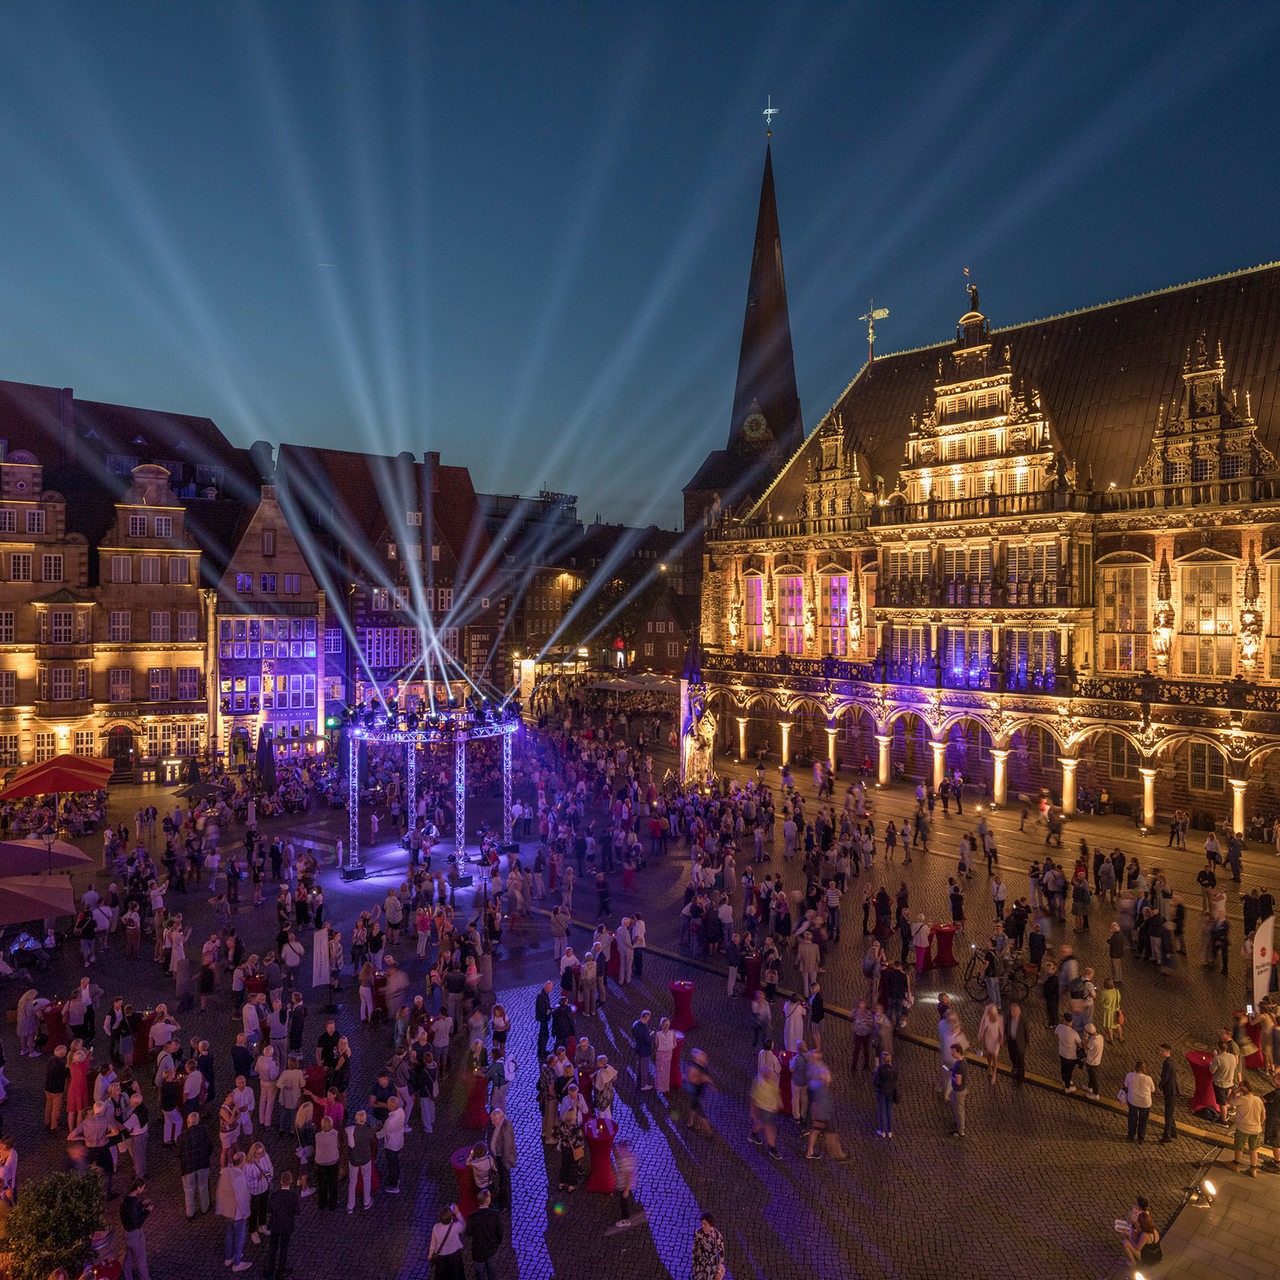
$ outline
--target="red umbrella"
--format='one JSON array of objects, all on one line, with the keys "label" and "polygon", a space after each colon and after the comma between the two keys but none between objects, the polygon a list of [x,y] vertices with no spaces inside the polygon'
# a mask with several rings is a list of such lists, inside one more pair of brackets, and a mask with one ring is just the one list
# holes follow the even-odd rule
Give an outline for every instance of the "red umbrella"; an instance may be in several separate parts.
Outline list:
[{"label": "red umbrella", "polygon": [[93,791],[105,787],[114,769],[113,761],[90,757],[63,755],[22,768],[0,795],[0,800],[5,800],[59,793]]}]

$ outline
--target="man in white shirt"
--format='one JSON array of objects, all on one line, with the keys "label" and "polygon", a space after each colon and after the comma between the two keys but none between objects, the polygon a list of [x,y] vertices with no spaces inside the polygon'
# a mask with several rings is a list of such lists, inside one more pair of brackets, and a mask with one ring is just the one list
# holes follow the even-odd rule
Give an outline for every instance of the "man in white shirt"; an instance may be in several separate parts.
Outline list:
[{"label": "man in white shirt", "polygon": [[387,1116],[378,1131],[380,1147],[385,1156],[385,1177],[382,1188],[386,1194],[400,1195],[399,1181],[400,1177],[400,1154],[404,1146],[405,1115],[398,1097],[394,1095],[387,1100]]}]

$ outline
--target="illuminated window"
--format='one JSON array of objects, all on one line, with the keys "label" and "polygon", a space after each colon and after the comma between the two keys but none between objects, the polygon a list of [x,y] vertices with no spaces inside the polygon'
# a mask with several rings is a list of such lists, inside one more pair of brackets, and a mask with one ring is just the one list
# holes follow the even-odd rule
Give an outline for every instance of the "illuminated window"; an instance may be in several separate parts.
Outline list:
[{"label": "illuminated window", "polygon": [[1202,743],[1193,743],[1189,745],[1188,775],[1190,790],[1221,793],[1226,789],[1225,759],[1214,746]]},{"label": "illuminated window", "polygon": [[779,647],[782,652],[789,654],[801,654],[804,650],[803,612],[804,608],[803,580],[798,574],[777,577],[776,584],[778,613]]},{"label": "illuminated window", "polygon": [[128,668],[110,668],[108,674],[108,700],[113,703],[122,703],[132,701],[132,670]]},{"label": "illuminated window", "polygon": [[1149,566],[1144,565],[1104,566],[1098,571],[1101,593],[1099,623],[1101,649],[1099,657],[1100,669],[1107,671],[1141,671],[1149,669],[1149,630],[1150,626],[1149,585]]},{"label": "illuminated window", "polygon": [[848,647],[848,575],[825,575],[819,579],[819,602],[818,606],[819,646],[822,652],[844,657]]},{"label": "illuminated window", "polygon": [[1008,604],[1039,605],[1055,603],[1059,574],[1059,549],[1056,540],[1052,542],[1023,543],[1007,546],[1006,563],[1009,596]]},{"label": "illuminated window", "polygon": [[763,577],[750,575],[743,578],[743,586],[745,597],[745,647],[748,652],[761,652],[764,646],[764,634]]},{"label": "illuminated window", "polygon": [[343,633],[341,628],[325,628],[324,650],[326,654],[333,653],[341,653],[343,649]]},{"label": "illuminated window", "polygon": [[262,573],[260,577],[261,591],[265,594],[275,594],[277,587],[277,575],[274,573]]},{"label": "illuminated window", "polygon": [[7,766],[17,765],[20,760],[20,735],[16,734],[0,734],[0,765]]},{"label": "illuminated window", "polygon": [[171,671],[167,668],[150,668],[149,673],[149,697],[152,702],[166,701],[170,699]]},{"label": "illuminated window", "polygon": [[74,735],[74,753],[78,756],[92,757],[96,755],[96,749],[95,736],[93,730],[75,730]]},{"label": "illuminated window", "polygon": [[177,669],[176,694],[178,700],[187,701],[196,700],[199,696],[199,669],[194,667],[181,667]]},{"label": "illuminated window", "polygon": [[35,737],[35,759],[37,763],[52,759],[57,751],[57,745],[56,732],[36,732]]}]

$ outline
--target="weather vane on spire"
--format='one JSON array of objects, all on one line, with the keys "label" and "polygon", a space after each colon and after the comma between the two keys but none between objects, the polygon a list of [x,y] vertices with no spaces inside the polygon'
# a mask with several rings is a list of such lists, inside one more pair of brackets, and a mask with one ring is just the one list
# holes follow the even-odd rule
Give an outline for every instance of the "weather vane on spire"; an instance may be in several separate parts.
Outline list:
[{"label": "weather vane on spire", "polygon": [[767,137],[771,137],[772,131],[772,123],[773,117],[779,114],[779,109],[773,108],[771,101],[771,95],[768,95],[766,108],[762,113],[766,121],[766,133]]},{"label": "weather vane on spire", "polygon": [[868,327],[868,343],[869,347],[868,360],[869,364],[873,362],[874,356],[875,321],[888,318],[889,314],[888,308],[876,308],[873,297],[869,305],[869,309],[867,313],[859,317],[860,321],[866,322]]}]

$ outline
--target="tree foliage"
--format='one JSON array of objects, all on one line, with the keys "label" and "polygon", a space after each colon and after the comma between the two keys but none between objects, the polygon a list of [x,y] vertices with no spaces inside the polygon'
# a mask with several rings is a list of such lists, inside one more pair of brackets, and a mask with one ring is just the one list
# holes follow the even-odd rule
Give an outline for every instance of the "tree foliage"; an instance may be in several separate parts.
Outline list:
[{"label": "tree foliage", "polygon": [[574,643],[608,647],[619,636],[629,650],[662,591],[664,584],[662,576],[652,564],[636,569],[629,562],[609,577],[590,581],[581,594],[587,598],[574,616]]},{"label": "tree foliage", "polygon": [[12,1255],[12,1280],[45,1280],[57,1267],[62,1267],[71,1275],[79,1275],[90,1255],[92,1234],[102,1228],[104,1199],[101,1181],[95,1173],[57,1173],[23,1185],[7,1220],[8,1247]]}]

